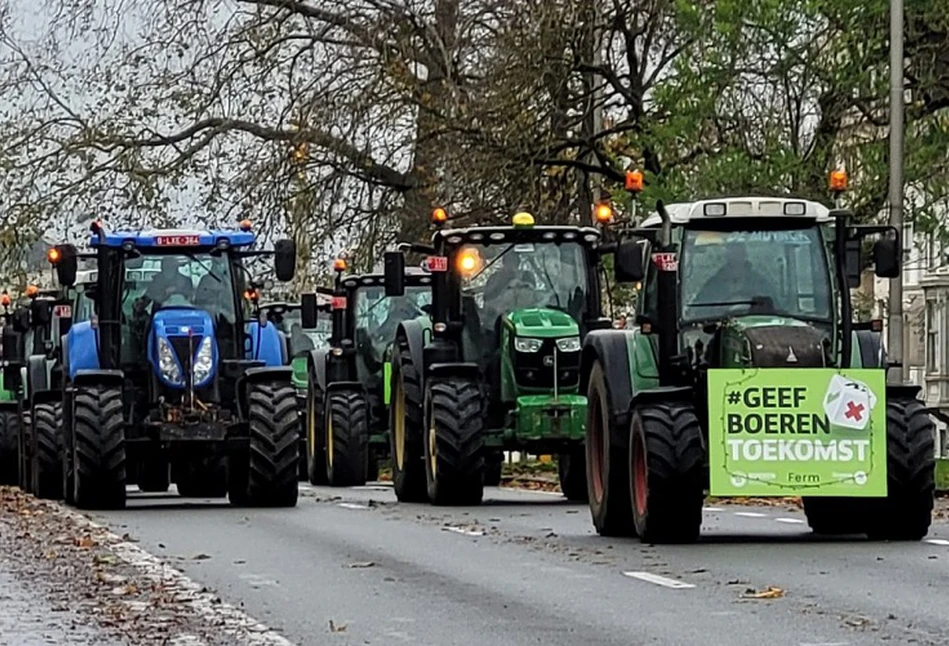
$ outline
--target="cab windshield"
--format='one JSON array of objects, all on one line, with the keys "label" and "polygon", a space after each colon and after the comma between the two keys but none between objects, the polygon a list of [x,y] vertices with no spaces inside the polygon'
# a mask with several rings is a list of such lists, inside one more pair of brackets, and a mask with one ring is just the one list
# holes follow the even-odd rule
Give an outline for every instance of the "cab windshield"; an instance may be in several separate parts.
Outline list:
[{"label": "cab windshield", "polygon": [[124,266],[125,271],[122,309],[125,316],[130,318],[143,312],[152,313],[161,307],[192,307],[207,311],[217,323],[221,319],[232,324],[236,322],[235,299],[231,272],[227,255],[189,254],[143,255],[126,259]]},{"label": "cab windshield", "polygon": [[302,325],[302,310],[298,308],[292,308],[285,311],[280,318],[279,322],[275,322],[277,329],[284,333],[290,341],[294,353],[328,347],[332,323],[328,315],[317,317],[317,328],[310,330],[304,329]]},{"label": "cab windshield", "polygon": [[373,353],[377,359],[383,356],[386,346],[394,340],[398,323],[424,315],[423,306],[431,303],[431,287],[427,285],[410,286],[406,284],[404,296],[387,297],[383,286],[361,287],[355,291],[354,314],[355,331],[357,339],[367,335],[372,347]]},{"label": "cab windshield", "polygon": [[560,244],[535,242],[518,244],[470,245],[462,248],[455,255],[455,262],[462,271],[462,296],[464,309],[474,308],[484,330],[493,330],[500,315],[519,309],[536,308],[549,308],[566,312],[579,322],[584,320],[588,280],[584,246],[574,242]]},{"label": "cab windshield", "polygon": [[720,319],[745,313],[782,314],[809,321],[824,322],[831,320],[831,295],[829,291],[827,257],[818,227],[796,229],[716,231],[688,229],[684,230],[680,260],[680,292],[682,296],[681,318],[684,323]]}]

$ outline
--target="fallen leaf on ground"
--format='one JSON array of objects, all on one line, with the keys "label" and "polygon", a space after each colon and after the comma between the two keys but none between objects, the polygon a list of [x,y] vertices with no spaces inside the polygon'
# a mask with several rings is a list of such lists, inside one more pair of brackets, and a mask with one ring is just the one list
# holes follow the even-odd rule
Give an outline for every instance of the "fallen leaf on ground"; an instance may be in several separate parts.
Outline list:
[{"label": "fallen leaf on ground", "polygon": [[81,537],[74,540],[76,546],[85,549],[91,548],[96,544],[90,535],[85,535]]},{"label": "fallen leaf on ground", "polygon": [[371,561],[364,562],[356,562],[349,564],[348,568],[367,568],[374,567],[375,563]]},{"label": "fallen leaf on ground", "polygon": [[775,599],[784,597],[784,592],[781,588],[770,586],[763,591],[757,591],[751,590],[743,596],[743,598],[752,599]]},{"label": "fallen leaf on ground", "polygon": [[201,553],[192,557],[192,560],[206,560],[211,558],[211,556],[207,554],[203,553]]},{"label": "fallen leaf on ground", "polygon": [[336,633],[345,632],[347,628],[346,624],[341,624],[337,625],[331,618],[329,621],[329,627],[331,632]]}]

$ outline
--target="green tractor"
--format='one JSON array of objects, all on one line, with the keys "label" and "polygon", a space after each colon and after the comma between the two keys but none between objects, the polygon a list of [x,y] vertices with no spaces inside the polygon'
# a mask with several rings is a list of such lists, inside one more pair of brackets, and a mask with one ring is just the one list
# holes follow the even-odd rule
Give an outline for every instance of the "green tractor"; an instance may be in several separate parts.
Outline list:
[{"label": "green tractor", "polygon": [[16,307],[5,289],[0,297],[0,306],[4,310],[0,316],[0,326],[2,326],[2,346],[0,346],[0,485],[16,485],[21,483],[22,472],[19,453],[19,446],[22,436],[23,361],[25,342],[24,335],[29,327],[29,310],[22,307]]},{"label": "green tractor", "polygon": [[[407,319],[427,323],[432,277],[423,271],[405,271],[403,278],[406,293],[399,297],[387,297],[382,274],[344,275],[346,264],[338,260],[332,298],[330,347],[314,350],[308,359],[307,434],[308,477],[311,483],[335,486],[358,486],[377,478],[379,461],[389,455],[388,420],[389,395],[387,377],[390,371],[391,348],[397,326]],[[316,314],[311,304],[315,302],[315,295],[304,295],[304,320],[307,325],[315,325]]]},{"label": "green tractor", "polygon": [[279,302],[272,302],[260,306],[260,318],[272,322],[280,333],[287,339],[288,349],[287,356],[291,358],[292,382],[296,392],[297,409],[300,421],[298,479],[305,482],[308,478],[307,468],[305,415],[307,383],[307,363],[309,355],[313,350],[328,347],[331,330],[329,315],[330,311],[329,303],[317,304],[317,310],[324,312],[324,316],[318,318],[312,329],[302,327],[302,307],[301,303]]},{"label": "green tractor", "polygon": [[[593,329],[610,328],[610,320],[602,315],[598,245],[602,234],[592,227],[560,226],[535,226],[531,213],[517,213],[509,225],[436,230],[430,245],[411,244],[385,256],[386,291],[391,297],[404,293],[404,250],[429,255],[424,264],[433,277],[430,321],[407,321],[398,328],[391,369],[391,427],[394,487],[399,501],[430,501],[436,505],[481,504],[487,471],[496,470],[503,450],[559,455],[561,489],[569,500],[583,500],[586,493],[583,452],[586,397],[579,391],[582,338]],[[433,218],[438,225],[447,218]]]},{"label": "green tractor", "polygon": [[617,282],[642,284],[634,329],[596,331],[587,336],[583,347],[582,387],[589,401],[586,434],[589,505],[597,533],[608,536],[638,536],[645,542],[691,542],[699,538],[706,492],[713,496],[802,496],[809,526],[817,533],[866,535],[891,540],[919,540],[929,531],[934,493],[933,427],[915,386],[886,383],[887,364],[878,325],[853,324],[849,288],[859,286],[864,238],[880,234],[872,249],[877,277],[900,277],[900,236],[889,226],[853,226],[849,213],[797,198],[744,197],[663,205],[613,249]]}]

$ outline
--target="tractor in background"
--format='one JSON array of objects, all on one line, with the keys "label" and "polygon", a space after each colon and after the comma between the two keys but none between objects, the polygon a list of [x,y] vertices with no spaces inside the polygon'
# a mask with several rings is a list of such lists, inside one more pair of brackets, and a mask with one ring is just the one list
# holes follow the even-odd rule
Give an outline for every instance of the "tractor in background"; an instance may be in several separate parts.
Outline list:
[{"label": "tractor in background", "polygon": [[23,380],[25,345],[25,335],[29,329],[30,310],[23,307],[15,307],[12,299],[5,289],[0,296],[0,325],[2,329],[0,339],[0,408],[0,484],[11,485],[21,484],[23,473],[19,448],[23,435],[22,419],[23,415]]},{"label": "tractor in background", "polygon": [[308,480],[305,418],[306,412],[307,370],[308,355],[314,350],[328,347],[331,333],[330,308],[329,302],[317,304],[317,310],[323,314],[312,329],[307,329],[302,326],[302,307],[301,303],[279,302],[270,302],[260,306],[260,318],[276,326],[277,330],[287,339],[288,354],[291,358],[292,380],[296,393],[297,408],[300,421],[299,444],[299,461],[298,478],[302,481]]},{"label": "tractor in background", "polygon": [[571,226],[536,226],[530,213],[516,213],[510,225],[442,228],[449,218],[443,209],[435,209],[432,219],[437,228],[430,245],[410,244],[385,255],[385,292],[392,297],[405,293],[405,251],[426,255],[425,266],[433,280],[430,325],[408,320],[398,327],[391,372],[391,431],[393,439],[393,481],[400,501],[430,501],[437,505],[478,504],[482,501],[487,457],[508,450],[560,456],[560,486],[568,500],[582,500],[586,494],[583,453],[586,396],[579,391],[582,339],[592,330],[611,327],[610,319],[602,315],[598,246],[602,234],[596,228]]},{"label": "tractor in background", "polygon": [[107,232],[98,221],[92,224],[91,251],[81,253],[71,244],[59,245],[55,266],[59,282],[67,287],[75,284],[78,258],[95,260],[97,282],[84,291],[95,307],[89,320],[76,316],[62,343],[63,367],[63,490],[68,503],[84,509],[125,507],[127,484],[134,479],[164,482],[170,473],[182,495],[228,496],[233,505],[294,506],[297,500],[298,418],[286,346],[275,326],[255,320],[248,292],[254,292],[244,260],[264,255],[273,255],[277,280],[292,280],[297,252],[291,240],[277,240],[272,251],[253,249],[257,238],[246,220],[237,231],[152,230]]},{"label": "tractor in background", "polygon": [[[306,410],[308,471],[310,483],[337,486],[361,485],[377,478],[379,461],[387,456],[390,450],[387,377],[390,369],[389,355],[397,326],[404,320],[416,320],[425,325],[431,289],[431,276],[420,270],[406,272],[404,277],[407,287],[403,296],[391,298],[386,295],[383,274],[345,275],[347,263],[341,257],[334,262],[336,275],[331,294],[331,331],[329,347],[312,351],[308,359],[307,402]],[[315,294],[304,295],[304,327],[316,325]]]},{"label": "tractor in background", "polygon": [[[883,387],[887,366],[878,325],[854,326],[849,288],[859,285],[863,239],[880,234],[872,249],[876,276],[893,279],[900,277],[900,233],[887,226],[855,226],[848,211],[831,210],[819,203],[795,198],[739,197],[662,205],[636,229],[623,231],[623,239],[612,244],[617,282],[643,284],[634,329],[595,330],[584,340],[581,387],[589,400],[586,434],[589,505],[597,533],[607,536],[638,536],[645,542],[692,542],[700,535],[703,501],[710,484],[711,451],[718,451],[729,460],[725,445],[742,430],[740,415],[725,420],[723,379],[751,379],[768,373],[793,384],[789,392],[805,392],[807,380],[826,381],[842,374],[844,388],[853,388],[872,406],[873,395],[845,374],[858,368]],[[757,483],[778,495],[802,495],[808,523],[819,534],[862,534],[892,540],[919,540],[928,532],[934,495],[933,426],[918,395],[920,387],[887,383],[877,437],[887,448],[878,460],[887,472],[880,483],[886,495],[858,493],[868,481],[868,472],[836,473],[830,486],[851,487],[849,495],[816,492],[813,475],[790,494],[793,483],[771,479],[772,473],[732,472],[721,476],[720,490]],[[816,414],[798,423],[792,399],[781,403],[781,426],[767,427],[765,438],[806,438],[795,434],[826,426],[836,394],[829,389],[824,404],[828,417]],[[728,393],[729,404],[754,403],[749,397],[736,387]],[[852,419],[835,422],[855,430]],[[845,414],[865,412],[862,403]],[[826,444],[824,458],[834,455]]]}]

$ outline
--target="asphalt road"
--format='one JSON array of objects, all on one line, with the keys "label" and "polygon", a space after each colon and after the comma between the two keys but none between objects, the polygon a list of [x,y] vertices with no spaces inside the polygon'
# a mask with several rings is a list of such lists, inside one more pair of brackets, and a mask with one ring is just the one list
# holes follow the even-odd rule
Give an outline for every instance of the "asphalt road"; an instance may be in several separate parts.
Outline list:
[{"label": "asphalt road", "polygon": [[[586,505],[567,504],[559,495],[489,489],[482,507],[449,509],[396,503],[390,488],[381,485],[342,490],[305,486],[298,508],[286,510],[237,510],[220,501],[185,500],[176,497],[134,494],[128,510],[92,515],[118,533],[130,533],[144,549],[167,560],[207,588],[297,644],[545,645],[770,645],[949,644],[949,610],[944,600],[949,576],[949,525],[937,520],[927,542],[904,544],[873,543],[856,539],[818,540],[811,536],[800,512],[785,507],[708,507],[701,543],[689,546],[645,546],[634,540],[609,540],[595,536]],[[770,586],[781,588],[774,599],[745,598]]]}]

